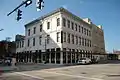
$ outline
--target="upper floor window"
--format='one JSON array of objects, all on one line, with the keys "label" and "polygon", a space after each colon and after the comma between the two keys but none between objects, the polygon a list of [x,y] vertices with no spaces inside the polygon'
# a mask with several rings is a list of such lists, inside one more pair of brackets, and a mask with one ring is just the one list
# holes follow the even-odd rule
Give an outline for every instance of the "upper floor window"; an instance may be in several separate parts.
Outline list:
[{"label": "upper floor window", "polygon": [[80,30],[81,27],[79,25],[79,33],[81,29]]},{"label": "upper floor window", "polygon": [[47,35],[47,44],[51,43],[50,42],[50,35]]},{"label": "upper floor window", "polygon": [[35,38],[33,38],[33,46],[35,46]]},{"label": "upper floor window", "polygon": [[82,46],[84,46],[84,38],[82,38]]},{"label": "upper floor window", "polygon": [[64,38],[63,39],[65,43],[66,41],[66,32],[64,32]]},{"label": "upper floor window", "polygon": [[70,20],[67,20],[67,25],[69,29],[70,27]]},{"label": "upper floor window", "polygon": [[72,44],[74,44],[74,35],[72,35]]},{"label": "upper floor window", "polygon": [[22,41],[22,47],[24,47],[24,41]]},{"label": "upper floor window", "polygon": [[57,32],[57,42],[60,42],[60,32]]},{"label": "upper floor window", "polygon": [[74,30],[74,23],[72,21],[71,24],[72,30]]},{"label": "upper floor window", "polygon": [[76,36],[76,46],[78,43],[78,36]]},{"label": "upper floor window", "polygon": [[39,45],[41,45],[42,41],[42,36],[40,36],[39,39]]},{"label": "upper floor window", "polygon": [[84,33],[86,36],[86,28],[84,28]]},{"label": "upper floor window", "polygon": [[66,27],[66,20],[67,19],[63,18],[63,26]]},{"label": "upper floor window", "polygon": [[83,34],[83,27],[81,27],[82,31]]},{"label": "upper floor window", "polygon": [[70,33],[68,33],[68,37],[67,40],[69,44],[70,42]]},{"label": "upper floor window", "polygon": [[77,24],[75,24],[76,32],[77,30]]},{"label": "upper floor window", "polygon": [[85,41],[85,46],[87,46],[86,42],[86,38]]},{"label": "upper floor window", "polygon": [[40,26],[40,32],[42,32],[42,23]]},{"label": "upper floor window", "polygon": [[81,45],[81,37],[79,37],[79,45]]},{"label": "upper floor window", "polygon": [[16,42],[16,48],[19,48],[19,42]]},{"label": "upper floor window", "polygon": [[34,27],[33,30],[33,34],[37,33],[36,32],[36,27]]},{"label": "upper floor window", "polygon": [[28,39],[27,44],[28,48],[30,45],[30,40]]},{"label": "upper floor window", "polygon": [[91,31],[89,31],[89,36],[91,36]]},{"label": "upper floor window", "polygon": [[30,29],[28,29],[28,36],[30,36]]},{"label": "upper floor window", "polygon": [[87,34],[88,37],[88,28],[86,32]]},{"label": "upper floor window", "polygon": [[50,22],[47,22],[47,29],[50,29]]},{"label": "upper floor window", "polygon": [[60,18],[57,18],[57,26],[60,26]]}]

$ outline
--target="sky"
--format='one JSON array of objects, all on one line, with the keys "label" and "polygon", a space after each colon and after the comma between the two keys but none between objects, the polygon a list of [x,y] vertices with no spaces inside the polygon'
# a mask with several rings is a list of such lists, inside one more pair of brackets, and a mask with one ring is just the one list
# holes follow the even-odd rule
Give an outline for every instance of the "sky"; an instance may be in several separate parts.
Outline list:
[{"label": "sky", "polygon": [[94,24],[98,25],[102,25],[103,27],[104,32],[105,42],[106,51],[113,51],[113,49],[118,50],[120,50],[120,0],[44,0],[44,6],[45,6],[42,10],[38,12],[36,9],[36,0],[33,0],[33,3],[29,6],[25,8],[23,5],[20,9],[24,12],[22,12],[22,20],[18,21],[15,20],[17,16],[17,12],[15,12],[9,16],[7,16],[7,14],[19,5],[23,0],[0,0],[0,29],[2,28],[5,30],[1,31],[0,32],[0,40],[3,40],[7,38],[5,37],[11,37],[11,40],[15,40],[15,36],[16,34],[20,34],[25,35],[25,30],[24,25],[33,20],[40,17],[40,16],[45,15],[45,14],[50,12],[60,7],[63,7],[81,18],[90,18]]}]

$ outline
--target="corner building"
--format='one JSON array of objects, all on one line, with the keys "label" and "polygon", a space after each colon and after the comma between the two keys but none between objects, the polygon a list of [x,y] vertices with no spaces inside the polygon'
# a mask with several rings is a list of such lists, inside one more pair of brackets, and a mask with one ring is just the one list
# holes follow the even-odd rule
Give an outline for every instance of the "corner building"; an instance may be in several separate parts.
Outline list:
[{"label": "corner building", "polygon": [[[40,63],[44,61],[45,61],[48,63],[62,64],[75,63],[82,57],[86,57],[93,58],[93,49],[92,44],[95,43],[91,40],[93,40],[92,35],[93,37],[92,31],[93,31],[92,27],[93,28],[91,24],[73,14],[67,10],[63,8],[60,8],[58,9],[35,20],[25,25],[25,36],[23,46],[24,47],[18,47],[22,44],[18,42],[15,44],[18,46],[17,49],[16,48],[17,58],[18,62],[33,62]],[[104,38],[103,39],[104,41]],[[23,40],[22,41],[23,43]]]}]

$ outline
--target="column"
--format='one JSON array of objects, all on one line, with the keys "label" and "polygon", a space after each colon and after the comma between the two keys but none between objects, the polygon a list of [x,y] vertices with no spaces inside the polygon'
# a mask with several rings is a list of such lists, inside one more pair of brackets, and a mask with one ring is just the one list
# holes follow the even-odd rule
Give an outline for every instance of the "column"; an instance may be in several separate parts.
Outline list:
[{"label": "column", "polygon": [[71,64],[72,62],[72,52],[70,53],[71,55]]},{"label": "column", "polygon": [[49,63],[51,63],[51,53],[50,51],[49,58]]},{"label": "column", "polygon": [[68,52],[66,50],[66,64],[68,64]]},{"label": "column", "polygon": [[43,53],[41,51],[41,63],[43,63]]},{"label": "column", "polygon": [[63,52],[59,52],[61,53],[60,56],[60,64],[63,64]]},{"label": "column", "polygon": [[76,60],[76,55],[77,53],[75,51],[75,64],[76,62],[77,58]]},{"label": "column", "polygon": [[54,57],[55,61],[55,65],[56,63],[56,50],[55,53],[54,52],[55,55],[55,59]]}]

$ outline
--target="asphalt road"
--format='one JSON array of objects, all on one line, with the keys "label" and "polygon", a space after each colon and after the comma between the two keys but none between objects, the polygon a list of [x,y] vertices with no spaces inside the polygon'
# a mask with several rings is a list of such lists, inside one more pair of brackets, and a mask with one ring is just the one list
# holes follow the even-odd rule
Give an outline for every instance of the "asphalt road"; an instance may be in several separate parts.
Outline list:
[{"label": "asphalt road", "polygon": [[[43,69],[43,67],[49,67],[49,65],[43,65],[37,67],[38,69],[23,71],[19,72],[3,73],[5,74],[1,75],[0,80],[120,80],[120,64],[119,62],[114,64],[113,63],[105,64],[101,64],[85,65],[69,66],[62,67],[58,67],[58,68],[53,65],[50,65],[50,67],[53,66],[56,68],[47,68]],[[36,68],[36,66],[32,67],[34,65],[28,65],[30,66],[26,65],[26,66],[24,64],[24,68],[25,70],[25,66],[27,70],[27,68]],[[42,66],[42,69],[40,69],[41,67]]]}]

